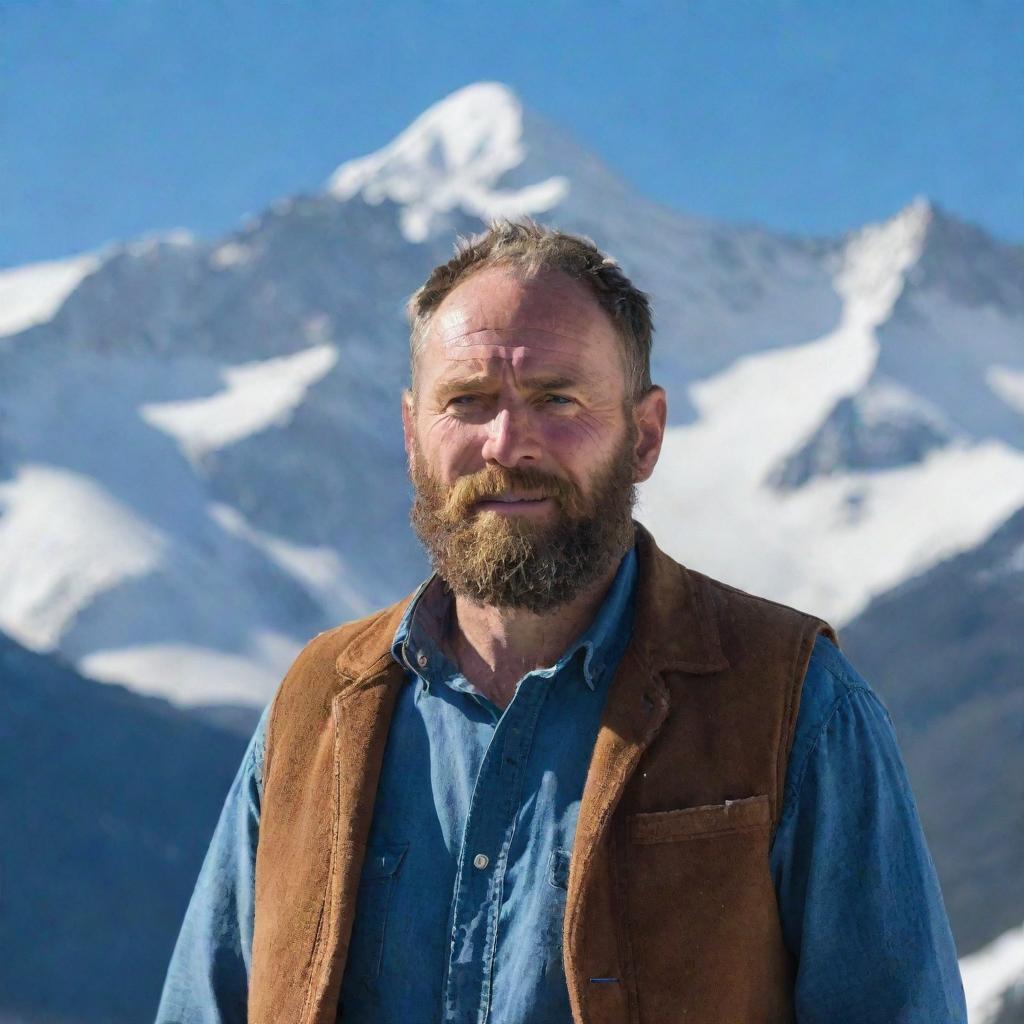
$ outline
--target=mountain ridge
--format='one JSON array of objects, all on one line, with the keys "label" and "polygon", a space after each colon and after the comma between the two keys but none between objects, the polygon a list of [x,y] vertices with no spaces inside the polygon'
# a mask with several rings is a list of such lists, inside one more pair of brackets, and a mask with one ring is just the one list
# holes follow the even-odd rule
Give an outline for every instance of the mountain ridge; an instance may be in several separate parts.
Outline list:
[{"label": "mountain ridge", "polygon": [[[843,622],[898,580],[980,542],[1024,500],[1024,416],[1010,403],[1024,375],[1011,335],[1017,323],[1018,252],[1005,260],[1005,310],[945,304],[941,318],[999,327],[982,354],[968,357],[955,337],[942,349],[945,369],[922,387],[891,350],[922,349],[937,330],[922,298],[932,293],[936,276],[914,277],[934,235],[945,248],[983,237],[926,200],[917,200],[889,220],[837,239],[802,239],[686,217],[645,199],[499,83],[481,83],[440,101],[380,152],[340,165],[322,191],[285,198],[220,239],[200,240],[182,232],[130,242],[64,269],[62,301],[47,300],[22,331],[0,338],[0,563],[10,582],[0,598],[0,626],[40,650],[63,649],[87,672],[191,703],[265,699],[306,636],[394,599],[413,587],[428,567],[406,523],[409,494],[396,409],[408,368],[403,304],[431,266],[449,255],[452,236],[480,229],[479,213],[518,196],[535,214],[533,185],[565,180],[551,214],[557,224],[596,236],[653,297],[656,325],[654,375],[669,388],[670,426],[662,467],[642,490],[640,517],[664,534],[675,557],[744,587]],[[904,532],[918,502],[963,486],[987,496],[968,507],[950,503],[919,539]],[[53,519],[46,555],[35,540],[39,516],[54,504],[82,509],[85,523]],[[734,530],[751,530],[754,545],[729,544],[708,494],[735,510]],[[947,395],[958,379],[972,381],[975,409],[956,408]],[[411,203],[421,220],[421,240],[410,242],[405,221]],[[370,553],[364,541],[383,527],[389,540]],[[757,431],[748,425],[748,407],[764,410]],[[866,545],[879,549],[875,559],[852,559]],[[958,282],[963,262],[945,256]],[[842,582],[828,562],[855,573]],[[989,258],[1007,248],[988,239]],[[794,564],[801,542],[809,557]]]}]

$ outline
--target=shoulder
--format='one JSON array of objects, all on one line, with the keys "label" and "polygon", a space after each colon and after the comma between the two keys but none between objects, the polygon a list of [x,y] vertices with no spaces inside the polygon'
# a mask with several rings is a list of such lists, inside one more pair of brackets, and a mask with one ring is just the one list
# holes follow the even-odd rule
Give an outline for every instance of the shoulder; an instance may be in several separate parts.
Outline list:
[{"label": "shoulder", "polygon": [[841,761],[852,771],[857,765],[866,766],[869,752],[876,747],[869,739],[894,748],[896,741],[892,720],[882,699],[834,642],[822,634],[816,638],[807,667],[801,691],[795,734],[787,774],[787,789],[791,795],[799,790],[805,773],[815,757]]},{"label": "shoulder", "polygon": [[335,695],[353,681],[381,670],[392,661],[391,646],[398,625],[412,594],[399,601],[360,619],[347,622],[318,633],[306,643],[295,658],[278,687],[271,701],[264,739],[265,747],[273,746],[280,729],[279,723],[286,717],[294,730],[316,729],[318,724],[329,718],[331,703]]},{"label": "shoulder", "polygon": [[888,712],[878,694],[852,664],[835,642],[825,635],[818,635],[808,662],[801,694],[801,705],[799,714],[802,728],[811,731],[823,725],[835,710],[855,695],[863,698],[878,708],[888,717]]},{"label": "shoulder", "polygon": [[[377,610],[361,618],[345,622],[318,633],[307,642],[296,658],[294,664],[322,662],[326,661],[333,662],[341,653],[380,632],[381,628],[393,615],[395,610],[405,605],[407,598],[394,604]],[[387,643],[390,644],[391,637],[387,637]]]},{"label": "shoulder", "polygon": [[814,642],[816,637],[823,634],[834,642],[836,638],[835,630],[826,620],[812,613],[744,590],[719,580],[696,574],[710,595],[720,621],[741,621],[745,627],[758,626],[770,631],[783,629],[795,631],[803,636],[809,648]]},{"label": "shoulder", "polygon": [[823,636],[836,643],[836,633],[831,624],[817,615],[741,589],[735,586],[693,570],[687,570],[700,602],[704,605],[719,635],[722,648],[730,662],[747,661],[759,664],[770,663],[789,666],[788,674],[798,686],[818,638]]},{"label": "shoulder", "polygon": [[287,693],[298,688],[307,692],[318,684],[332,683],[336,678],[354,678],[377,667],[385,658],[389,658],[392,641],[403,611],[412,595],[359,619],[343,623],[314,635],[303,647],[293,661],[279,686],[274,699],[275,703]]}]

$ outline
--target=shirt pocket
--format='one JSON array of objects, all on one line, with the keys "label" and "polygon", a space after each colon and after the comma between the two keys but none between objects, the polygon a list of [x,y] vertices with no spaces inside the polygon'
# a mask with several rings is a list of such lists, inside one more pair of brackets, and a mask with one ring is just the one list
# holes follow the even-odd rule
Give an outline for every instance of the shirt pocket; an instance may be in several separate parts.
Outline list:
[{"label": "shirt pocket", "polygon": [[392,894],[408,845],[408,843],[369,847],[365,857],[357,897],[351,942],[345,972],[346,982],[373,982],[379,975],[383,954],[388,915]]}]

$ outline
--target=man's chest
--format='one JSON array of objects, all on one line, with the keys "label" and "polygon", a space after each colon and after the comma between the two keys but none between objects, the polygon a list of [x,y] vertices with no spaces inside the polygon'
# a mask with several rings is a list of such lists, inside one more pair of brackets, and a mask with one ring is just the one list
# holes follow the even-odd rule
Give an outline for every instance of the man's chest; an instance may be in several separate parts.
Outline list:
[{"label": "man's chest", "polygon": [[359,890],[341,1001],[350,1012],[388,1019],[451,1021],[487,1019],[488,1006],[519,1004],[524,1019],[567,1019],[569,1008],[561,966],[561,937],[569,863],[580,803],[601,712],[600,700],[573,678],[527,678],[503,714],[464,691],[436,685],[429,690],[414,676],[400,693],[390,727]]}]

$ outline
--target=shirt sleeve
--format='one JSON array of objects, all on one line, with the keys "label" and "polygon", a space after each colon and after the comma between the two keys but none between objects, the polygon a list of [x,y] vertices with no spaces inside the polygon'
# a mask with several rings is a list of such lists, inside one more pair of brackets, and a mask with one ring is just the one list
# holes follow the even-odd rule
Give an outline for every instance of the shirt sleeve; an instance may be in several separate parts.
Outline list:
[{"label": "shirt sleeve", "polygon": [[807,671],[787,778],[783,811],[770,856],[785,941],[796,961],[795,1005],[799,1024],[967,1024],[966,1008],[953,938],[891,718],[880,700],[831,641],[819,636]]},{"label": "shirt sleeve", "polygon": [[243,1024],[247,1020],[248,980],[250,975],[255,893],[255,865],[261,807],[263,759],[268,706],[262,714],[226,798],[185,915],[169,965],[156,1018],[156,1024]]}]

